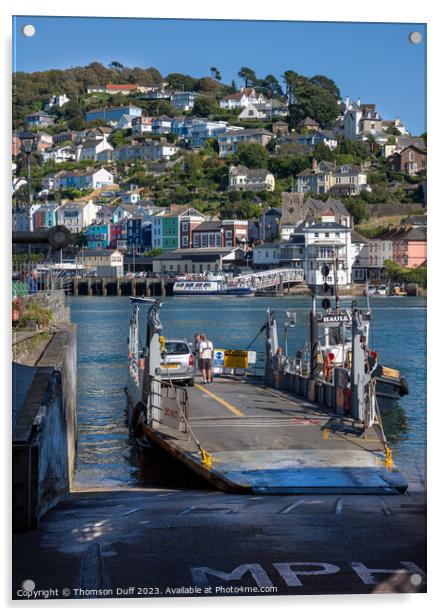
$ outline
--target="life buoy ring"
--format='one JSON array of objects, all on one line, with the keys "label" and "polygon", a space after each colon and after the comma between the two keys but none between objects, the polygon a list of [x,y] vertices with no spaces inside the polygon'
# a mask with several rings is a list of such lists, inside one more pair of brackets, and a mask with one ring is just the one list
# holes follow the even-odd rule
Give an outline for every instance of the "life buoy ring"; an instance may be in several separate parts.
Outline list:
[{"label": "life buoy ring", "polygon": [[324,358],[323,367],[323,371],[324,377],[326,381],[331,381],[332,375],[332,361],[333,361],[335,357],[333,353],[329,352]]},{"label": "life buoy ring", "polygon": [[134,408],[132,413],[130,422],[129,427],[129,431],[130,437],[135,438],[140,438],[143,436],[144,432],[143,428],[145,423],[146,415],[146,407],[140,400]]}]

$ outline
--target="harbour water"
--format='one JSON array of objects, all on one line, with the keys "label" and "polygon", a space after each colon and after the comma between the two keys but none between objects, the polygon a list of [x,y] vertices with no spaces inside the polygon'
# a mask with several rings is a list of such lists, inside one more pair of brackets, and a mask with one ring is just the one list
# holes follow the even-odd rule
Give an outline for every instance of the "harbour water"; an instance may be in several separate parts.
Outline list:
[{"label": "harbour water", "polygon": [[[78,327],[78,424],[79,434],[76,470],[76,483],[79,488],[95,486],[108,487],[147,485],[177,488],[202,487],[202,482],[167,458],[166,454],[153,450],[146,458],[144,468],[140,468],[136,455],[128,438],[125,422],[126,397],[125,393],[128,325],[132,307],[127,297],[95,297],[79,296],[70,298],[71,317]],[[386,433],[396,462],[411,484],[423,484],[425,476],[426,436],[426,298],[378,297],[371,300],[373,315],[370,346],[378,351],[381,363],[399,370],[407,379],[410,392],[384,420]],[[252,340],[265,320],[267,306],[276,311],[281,343],[286,310],[296,311],[297,321],[295,328],[287,330],[289,354],[293,354],[306,340],[310,297],[288,297],[275,298],[169,297],[163,299],[161,313],[165,336],[192,339],[195,332],[205,332],[217,347],[242,349]],[[264,351],[264,335],[260,334],[251,349]],[[356,298],[360,305],[366,306],[366,298]],[[141,323],[147,309],[141,306]],[[350,299],[343,298],[341,304],[350,305]]]}]

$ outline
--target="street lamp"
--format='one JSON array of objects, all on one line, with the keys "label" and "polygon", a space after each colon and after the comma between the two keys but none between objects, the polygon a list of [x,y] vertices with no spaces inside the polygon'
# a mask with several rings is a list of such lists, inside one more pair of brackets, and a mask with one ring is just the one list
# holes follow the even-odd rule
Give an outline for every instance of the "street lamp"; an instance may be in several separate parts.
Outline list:
[{"label": "street lamp", "polygon": [[28,201],[29,208],[31,208],[32,202],[31,190],[30,177],[30,156],[33,149],[36,138],[36,134],[29,132],[27,133],[23,133],[21,137],[21,142],[26,156],[27,174]]}]

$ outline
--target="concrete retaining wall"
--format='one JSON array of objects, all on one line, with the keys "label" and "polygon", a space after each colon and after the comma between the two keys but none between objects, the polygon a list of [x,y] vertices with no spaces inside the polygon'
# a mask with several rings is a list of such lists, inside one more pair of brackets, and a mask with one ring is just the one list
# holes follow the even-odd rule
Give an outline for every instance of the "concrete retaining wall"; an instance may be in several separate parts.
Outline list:
[{"label": "concrete retaining wall", "polygon": [[58,323],[56,332],[44,352],[38,364],[33,381],[19,413],[13,436],[13,526],[14,532],[25,532],[37,527],[40,517],[70,491],[73,481],[77,432],[76,409],[76,363],[77,359],[76,330],[72,323]]}]

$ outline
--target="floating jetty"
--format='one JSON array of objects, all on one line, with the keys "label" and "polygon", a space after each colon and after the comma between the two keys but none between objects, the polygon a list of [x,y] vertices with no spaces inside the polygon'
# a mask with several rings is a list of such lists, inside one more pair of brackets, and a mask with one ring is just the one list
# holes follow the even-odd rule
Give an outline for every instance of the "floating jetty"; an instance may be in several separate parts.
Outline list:
[{"label": "floating jetty", "polygon": [[[130,326],[129,345],[129,431],[142,447],[154,443],[222,490],[236,492],[280,494],[291,493],[391,494],[404,492],[408,484],[394,464],[386,441],[381,423],[373,405],[372,382],[365,370],[365,360],[359,343],[353,345],[355,373],[352,378],[351,409],[345,407],[346,391],[331,384],[318,383],[307,377],[294,377],[300,396],[280,391],[278,370],[274,369],[271,349],[277,344],[271,339],[276,333],[273,316],[269,313],[266,325],[266,358],[265,379],[246,375],[242,377],[218,376],[211,384],[185,388],[160,379],[164,340],[159,314],[159,303],[154,300],[149,308],[146,346],[139,351],[139,306],[135,306]],[[356,339],[360,337],[359,317],[357,313]]]}]

